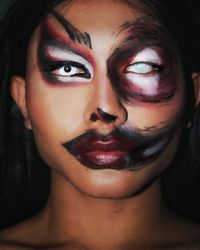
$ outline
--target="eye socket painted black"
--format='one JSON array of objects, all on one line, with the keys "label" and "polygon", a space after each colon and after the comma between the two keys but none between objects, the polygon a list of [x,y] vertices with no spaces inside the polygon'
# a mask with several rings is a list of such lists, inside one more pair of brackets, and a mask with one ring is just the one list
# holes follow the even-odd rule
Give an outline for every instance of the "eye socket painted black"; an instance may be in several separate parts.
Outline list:
[{"label": "eye socket painted black", "polygon": [[[161,103],[170,101],[175,95],[178,84],[181,80],[176,76],[180,74],[181,65],[176,44],[162,25],[150,17],[146,18],[146,17],[138,20],[128,27],[128,36],[122,44],[118,47],[107,61],[108,73],[107,73],[113,85],[113,87],[120,98],[131,105],[139,105],[143,103]],[[155,71],[151,74],[158,74],[160,79],[158,89],[158,94],[152,96],[142,93],[140,88],[133,85],[127,78],[125,72],[127,67],[130,66],[130,59],[146,48],[149,48],[161,51],[162,65],[155,65]]]},{"label": "eye socket painted black", "polygon": [[[91,75],[88,69],[82,64],[77,62],[71,61],[55,61],[46,59],[46,61],[45,66],[44,66],[41,68],[44,73],[56,81],[58,75],[59,76],[64,78],[65,77],[81,77],[86,79],[90,79],[91,77]],[[79,73],[76,73],[67,75],[56,73],[55,71],[60,69],[63,68],[63,70],[66,74],[71,72],[72,69],[75,68],[82,72]]]}]

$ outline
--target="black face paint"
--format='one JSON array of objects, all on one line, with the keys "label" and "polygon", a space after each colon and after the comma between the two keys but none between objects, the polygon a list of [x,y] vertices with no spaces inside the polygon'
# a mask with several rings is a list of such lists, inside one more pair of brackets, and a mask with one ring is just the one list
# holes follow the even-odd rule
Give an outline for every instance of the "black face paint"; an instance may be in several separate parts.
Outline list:
[{"label": "black face paint", "polygon": [[[167,33],[163,29],[163,27],[151,18],[144,17],[133,23],[127,22],[122,26],[120,31],[127,31],[127,38],[114,52],[108,60],[107,64],[108,66],[108,77],[110,78],[114,88],[117,93],[123,100],[132,105],[143,103],[164,103],[170,101],[175,95],[178,84],[180,81],[180,64],[177,53],[176,46]],[[144,63],[149,67],[154,68],[150,74],[143,74],[146,78],[153,74],[158,76],[159,78],[157,93],[151,95],[145,94],[140,87],[141,86],[136,85],[127,78],[125,72],[127,67],[130,63],[131,57],[134,57],[146,48],[149,48],[157,52],[162,60],[161,64],[156,64],[150,60]]]},{"label": "black face paint", "polygon": [[100,108],[97,108],[96,112],[91,114],[90,119],[91,121],[95,121],[99,120],[106,123],[111,123],[116,121],[117,120],[117,116],[110,114],[104,111]]},{"label": "black face paint", "polygon": [[89,168],[101,170],[104,169],[129,170],[136,170],[145,167],[158,158],[168,145],[178,128],[176,120],[181,118],[177,118],[172,121],[159,128],[160,127],[155,127],[148,130],[120,128],[116,129],[107,135],[101,135],[92,130],[85,133],[70,141],[64,143],[61,145],[83,165]]},{"label": "black face paint", "polygon": [[90,37],[90,35],[86,32],[83,33],[80,31],[75,27],[67,20],[60,15],[56,12],[55,11],[51,11],[51,13],[56,19],[64,28],[69,35],[70,39],[77,42],[81,44],[83,44],[87,46],[91,49],[92,49],[92,45]]}]

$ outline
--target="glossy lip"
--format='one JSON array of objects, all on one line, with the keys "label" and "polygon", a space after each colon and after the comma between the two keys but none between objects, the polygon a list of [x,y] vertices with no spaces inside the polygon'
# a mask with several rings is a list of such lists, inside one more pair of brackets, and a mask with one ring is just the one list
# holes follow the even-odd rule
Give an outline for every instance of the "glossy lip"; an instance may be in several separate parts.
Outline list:
[{"label": "glossy lip", "polygon": [[153,139],[135,138],[134,140],[124,136],[116,134],[112,134],[107,136],[103,136],[96,134],[91,134],[87,135],[83,135],[69,142],[63,144],[64,148],[65,148],[83,165],[92,169],[116,169],[114,170],[136,169],[144,167],[151,161],[160,154],[162,150],[167,144],[169,140],[169,137],[162,137]]},{"label": "glossy lip", "polygon": [[126,162],[130,149],[134,149],[133,148],[135,145],[129,143],[124,138],[116,136],[100,137],[98,135],[94,135],[94,136],[87,137],[82,140],[76,144],[74,146],[72,151],[71,152],[82,164],[90,167],[95,169],[110,168],[118,169],[127,164]]},{"label": "glossy lip", "polygon": [[122,166],[126,164],[126,159],[128,155],[128,152],[117,150],[113,151],[94,151],[81,154],[77,155],[76,159],[80,160],[81,163],[90,167],[94,169],[110,168],[117,169],[121,168]]}]

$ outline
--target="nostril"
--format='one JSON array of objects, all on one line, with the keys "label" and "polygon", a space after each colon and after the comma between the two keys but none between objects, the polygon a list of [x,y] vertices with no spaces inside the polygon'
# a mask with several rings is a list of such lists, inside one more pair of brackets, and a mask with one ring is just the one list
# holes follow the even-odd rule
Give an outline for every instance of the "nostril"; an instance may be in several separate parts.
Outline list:
[{"label": "nostril", "polygon": [[99,120],[106,123],[111,123],[116,121],[117,117],[117,116],[110,114],[104,111],[100,108],[99,109],[98,107],[96,112],[91,114],[90,119],[90,120],[95,122],[95,121]]},{"label": "nostril", "polygon": [[94,113],[90,115],[90,121],[93,121],[94,122],[98,120],[98,116]]},{"label": "nostril", "polygon": [[104,111],[100,108],[97,108],[97,111],[102,120],[108,123],[116,121],[117,117],[117,116],[110,114]]}]

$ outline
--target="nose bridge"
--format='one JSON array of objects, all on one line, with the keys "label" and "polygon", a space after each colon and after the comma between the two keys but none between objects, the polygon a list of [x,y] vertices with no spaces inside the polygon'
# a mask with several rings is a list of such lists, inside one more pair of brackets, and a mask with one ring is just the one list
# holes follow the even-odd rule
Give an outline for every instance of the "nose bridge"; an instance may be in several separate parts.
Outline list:
[{"label": "nose bridge", "polygon": [[95,129],[108,128],[112,129],[113,127],[117,127],[121,125],[126,121],[127,117],[127,112],[125,108],[121,102],[120,101],[117,94],[113,88],[112,83],[106,74],[103,77],[102,73],[100,76],[95,78],[93,84],[93,92],[91,96],[90,100],[86,109],[84,117],[85,121],[90,128]]},{"label": "nose bridge", "polygon": [[116,93],[113,88],[112,84],[110,80],[107,76],[103,76],[95,82],[95,93],[94,97],[97,105],[108,113],[112,114],[112,110],[119,108],[119,99]]}]

